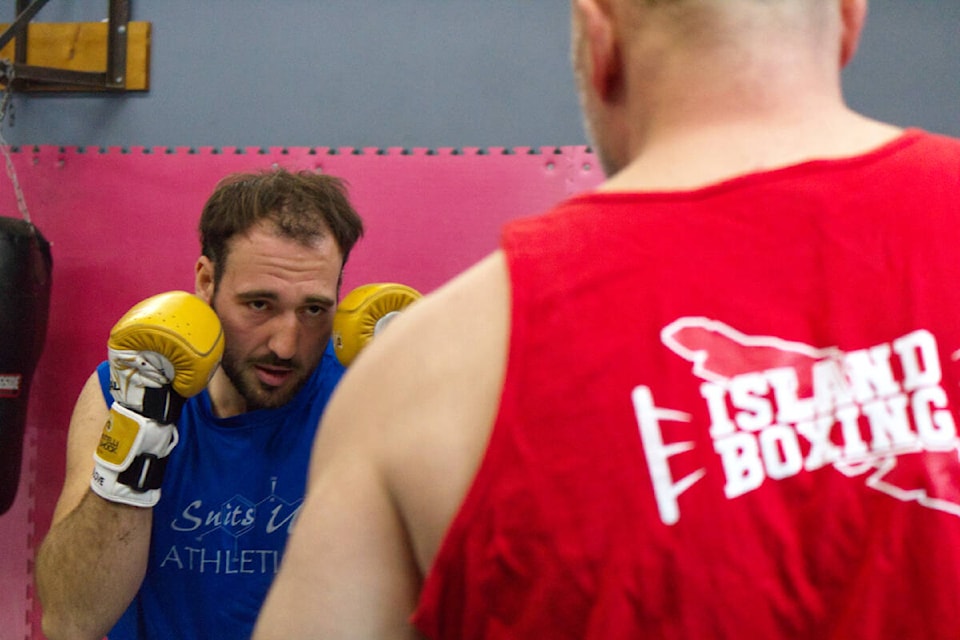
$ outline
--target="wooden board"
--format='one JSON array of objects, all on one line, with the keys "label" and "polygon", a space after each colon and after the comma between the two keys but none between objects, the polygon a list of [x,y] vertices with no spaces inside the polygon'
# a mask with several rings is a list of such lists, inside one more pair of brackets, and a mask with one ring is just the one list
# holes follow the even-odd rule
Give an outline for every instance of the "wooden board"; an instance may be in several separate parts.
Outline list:
[{"label": "wooden board", "polygon": [[[28,25],[27,38],[28,43],[26,64],[36,66],[87,72],[105,72],[107,65],[107,46],[108,24],[104,22],[79,22],[75,23],[32,23]],[[125,89],[129,91],[144,91],[149,89],[149,73],[151,30],[151,22],[133,21],[128,23],[126,73]],[[13,60],[16,38],[0,50],[0,58]],[[1,24],[0,30],[6,30],[10,24]]]}]

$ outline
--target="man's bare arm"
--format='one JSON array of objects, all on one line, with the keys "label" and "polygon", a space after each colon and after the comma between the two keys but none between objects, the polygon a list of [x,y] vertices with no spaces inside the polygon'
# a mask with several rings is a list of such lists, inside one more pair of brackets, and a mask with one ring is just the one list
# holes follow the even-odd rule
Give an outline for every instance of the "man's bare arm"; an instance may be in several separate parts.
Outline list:
[{"label": "man's bare arm", "polygon": [[74,409],[68,435],[65,483],[54,512],[51,528],[38,552],[35,573],[38,593],[43,609],[42,629],[49,639],[100,639],[111,629],[136,594],[145,572],[149,548],[152,510],[110,502],[99,497],[90,490],[90,479],[94,466],[93,457],[108,411],[96,374],[87,380]]},{"label": "man's bare arm", "polygon": [[487,441],[499,398],[506,347],[508,297],[504,262],[498,253],[405,311],[352,365],[328,406],[314,447],[308,493],[288,545],[281,570],[265,603],[254,637],[258,640],[309,638],[418,638],[409,621],[419,596],[419,590],[449,524],[470,485]]}]

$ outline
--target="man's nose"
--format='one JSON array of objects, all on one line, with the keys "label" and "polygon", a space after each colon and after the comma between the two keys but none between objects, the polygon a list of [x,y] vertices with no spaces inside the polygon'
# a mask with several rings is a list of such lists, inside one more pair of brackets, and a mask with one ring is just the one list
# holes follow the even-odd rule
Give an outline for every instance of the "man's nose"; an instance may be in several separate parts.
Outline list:
[{"label": "man's nose", "polygon": [[295,313],[284,313],[278,315],[271,324],[271,334],[268,345],[272,353],[282,360],[292,360],[296,354],[299,338],[300,327]]}]

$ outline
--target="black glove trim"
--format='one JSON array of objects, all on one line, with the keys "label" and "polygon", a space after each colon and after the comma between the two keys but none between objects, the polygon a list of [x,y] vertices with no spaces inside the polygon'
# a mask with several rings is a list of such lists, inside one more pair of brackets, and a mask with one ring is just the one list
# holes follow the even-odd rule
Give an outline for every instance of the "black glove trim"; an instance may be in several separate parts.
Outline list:
[{"label": "black glove trim", "polygon": [[144,389],[143,404],[142,410],[137,411],[142,415],[162,424],[169,424],[177,422],[186,399],[174,391],[168,384],[160,388],[148,387]]},{"label": "black glove trim", "polygon": [[161,458],[153,454],[143,453],[135,457],[129,466],[117,475],[117,481],[129,487],[135,491],[144,492],[161,488],[168,457]]}]

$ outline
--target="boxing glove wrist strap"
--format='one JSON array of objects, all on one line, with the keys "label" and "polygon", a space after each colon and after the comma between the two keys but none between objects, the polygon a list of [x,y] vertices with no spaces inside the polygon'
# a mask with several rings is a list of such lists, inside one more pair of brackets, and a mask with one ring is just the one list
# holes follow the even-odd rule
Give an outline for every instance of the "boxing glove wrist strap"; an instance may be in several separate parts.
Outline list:
[{"label": "boxing glove wrist strap", "polygon": [[186,399],[174,392],[171,386],[167,385],[160,388],[144,388],[141,408],[129,407],[146,417],[163,424],[176,423]]},{"label": "boxing glove wrist strap", "polygon": [[173,424],[161,424],[137,413],[115,402],[111,407],[110,416],[102,432],[100,442],[94,455],[95,465],[90,487],[99,495],[108,500],[143,507],[152,507],[158,502],[168,455],[177,444],[179,434]]},{"label": "boxing glove wrist strap", "polygon": [[160,489],[166,468],[168,457],[159,457],[153,454],[143,453],[135,457],[128,468],[117,474],[117,481],[136,491],[144,492],[156,489]]},{"label": "boxing glove wrist strap", "polygon": [[109,347],[108,352],[110,364],[111,382],[111,394],[115,400],[125,407],[162,424],[176,423],[186,399],[174,390],[170,381],[175,377],[173,366],[167,358],[159,354],[146,351],[113,349]]}]

